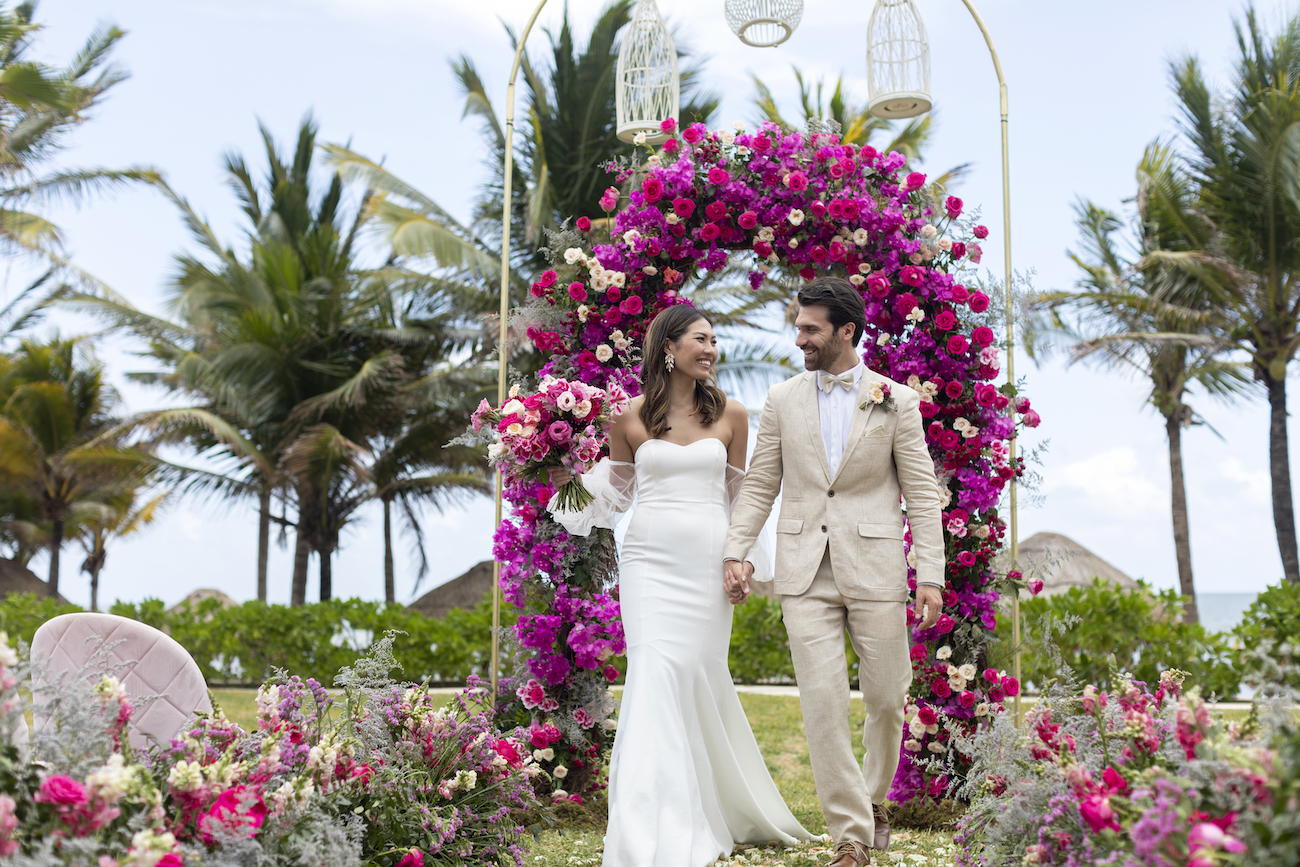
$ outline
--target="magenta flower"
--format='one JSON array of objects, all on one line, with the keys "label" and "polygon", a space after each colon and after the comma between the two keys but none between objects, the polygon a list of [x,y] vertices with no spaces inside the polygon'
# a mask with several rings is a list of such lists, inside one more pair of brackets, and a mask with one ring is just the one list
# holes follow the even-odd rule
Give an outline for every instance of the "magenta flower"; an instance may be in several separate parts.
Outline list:
[{"label": "magenta flower", "polygon": [[549,270],[544,271],[539,281],[540,285],[544,288],[549,288],[555,285],[558,278],[557,273],[553,270]]},{"label": "magenta flower", "polygon": [[994,342],[995,337],[993,332],[988,326],[978,326],[973,331],[971,337],[972,341],[977,345],[981,347],[988,346]]},{"label": "magenta flower", "polygon": [[952,632],[956,625],[954,620],[949,614],[941,614],[936,623],[936,628],[940,634],[946,634]]},{"label": "magenta flower", "polygon": [[702,124],[693,124],[682,132],[682,138],[688,143],[693,145],[698,143],[704,139],[705,134]]},{"label": "magenta flower", "polygon": [[667,118],[660,123],[660,130],[667,133],[672,133],[677,127],[677,121],[673,118]]},{"label": "magenta flower", "polygon": [[423,867],[424,862],[422,850],[415,848],[411,848],[403,858],[398,863],[397,867]]},{"label": "magenta flower", "polygon": [[916,644],[911,647],[910,654],[910,658],[914,661],[920,661],[928,658],[928,650],[925,644]]},{"label": "magenta flower", "polygon": [[955,219],[961,215],[963,208],[963,201],[959,198],[954,196],[950,196],[946,198],[944,205],[947,215],[951,219]]},{"label": "magenta flower", "polygon": [[957,326],[957,319],[954,313],[949,310],[942,310],[935,319],[935,323],[936,327],[943,331],[949,331],[953,329]]},{"label": "magenta flower", "polygon": [[721,232],[720,227],[713,223],[706,223],[699,229],[699,235],[700,239],[707,242],[712,241],[718,238]]},{"label": "magenta flower", "polygon": [[747,210],[738,217],[737,222],[742,229],[753,229],[757,224],[757,214],[752,210]]},{"label": "magenta flower", "polygon": [[896,297],[894,303],[896,312],[901,315],[905,315],[917,307],[918,302],[916,296],[911,293],[902,293]]},{"label": "magenta flower", "polygon": [[622,300],[619,306],[620,311],[631,316],[639,315],[642,311],[643,307],[642,299],[639,296],[633,295]]},{"label": "magenta flower", "polygon": [[568,296],[579,303],[585,302],[588,298],[588,292],[584,285],[580,282],[575,281],[570,284],[568,288]]},{"label": "magenta flower", "polygon": [[576,227],[579,231],[586,232],[590,230],[591,226],[591,219],[585,216],[580,216],[576,222]]},{"label": "magenta flower", "polygon": [[34,799],[38,802],[62,806],[81,806],[86,804],[88,800],[87,792],[83,784],[72,778],[61,774],[52,774],[47,776],[42,780],[39,790]]},{"label": "magenta flower", "polygon": [[946,678],[936,678],[931,684],[931,689],[932,693],[940,698],[948,698],[951,694],[951,688]]},{"label": "magenta flower", "polygon": [[730,174],[724,169],[716,167],[710,169],[707,176],[710,184],[719,185],[723,184],[730,180]]},{"label": "magenta flower", "polygon": [[958,334],[950,337],[945,347],[948,353],[955,356],[965,354],[969,348],[969,343],[963,335]]},{"label": "magenta flower", "polygon": [[899,275],[900,282],[913,287],[919,287],[922,283],[924,279],[924,270],[914,265],[909,265],[902,268]]},{"label": "magenta flower", "polygon": [[807,175],[800,171],[794,171],[785,177],[785,183],[787,187],[793,191],[802,191],[808,188],[808,180]]},{"label": "magenta flower", "polygon": [[985,669],[982,673],[983,678],[992,684],[998,684],[1000,681],[1000,676],[998,670],[990,667]]},{"label": "magenta flower", "polygon": [[988,237],[989,231],[984,225],[977,225],[973,230],[972,234],[977,238],[982,240]]},{"label": "magenta flower", "polygon": [[924,173],[914,172],[907,175],[905,186],[910,190],[917,190],[924,186],[927,178]]},{"label": "magenta flower", "polygon": [[693,215],[695,208],[695,201],[682,197],[678,197],[673,200],[673,211],[680,219],[688,219]]},{"label": "magenta flower", "polygon": [[707,218],[712,221],[718,221],[727,215],[728,211],[726,204],[720,201],[715,201],[708,204],[705,209],[705,213]]},{"label": "magenta flower", "polygon": [[664,189],[663,182],[658,178],[653,175],[645,177],[642,183],[642,192],[647,202],[652,203],[658,201],[663,195]]},{"label": "magenta flower", "polygon": [[972,708],[976,702],[976,696],[971,690],[964,690],[959,695],[959,702],[963,708]]},{"label": "magenta flower", "polygon": [[1019,681],[1013,677],[1008,676],[1002,679],[1001,684],[1007,696],[1014,697],[1019,694],[1020,688]]},{"label": "magenta flower", "polygon": [[869,290],[872,295],[878,298],[882,298],[886,296],[890,289],[890,284],[888,279],[879,273],[874,273],[867,279],[867,285]]},{"label": "magenta flower", "polygon": [[990,298],[982,292],[976,291],[970,295],[969,302],[969,306],[972,311],[976,313],[982,313],[988,310],[990,303]]}]

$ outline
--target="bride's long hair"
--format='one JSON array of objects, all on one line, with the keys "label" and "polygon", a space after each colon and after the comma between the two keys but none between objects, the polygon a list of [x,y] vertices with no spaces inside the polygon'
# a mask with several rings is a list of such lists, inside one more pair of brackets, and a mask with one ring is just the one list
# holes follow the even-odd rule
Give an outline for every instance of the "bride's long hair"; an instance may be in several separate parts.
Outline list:
[{"label": "bride's long hair", "polygon": [[[640,417],[651,438],[661,438],[669,429],[668,421],[670,372],[667,367],[663,348],[666,340],[676,344],[692,324],[702,319],[712,324],[708,317],[692,306],[682,304],[667,308],[653,320],[644,341],[641,378],[643,401],[640,410]],[[716,383],[697,380],[695,384],[693,414],[698,415],[702,425],[709,427],[721,417],[726,405],[726,397]]]}]

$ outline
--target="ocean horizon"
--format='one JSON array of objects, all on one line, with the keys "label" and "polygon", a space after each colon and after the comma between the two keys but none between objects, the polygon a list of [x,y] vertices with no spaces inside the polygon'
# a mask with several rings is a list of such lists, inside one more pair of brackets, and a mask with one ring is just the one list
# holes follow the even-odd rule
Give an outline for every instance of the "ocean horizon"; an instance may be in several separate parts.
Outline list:
[{"label": "ocean horizon", "polygon": [[1246,611],[1259,595],[1254,592],[1247,593],[1197,593],[1197,601],[1201,624],[1210,632],[1221,632],[1231,630],[1243,620]]}]

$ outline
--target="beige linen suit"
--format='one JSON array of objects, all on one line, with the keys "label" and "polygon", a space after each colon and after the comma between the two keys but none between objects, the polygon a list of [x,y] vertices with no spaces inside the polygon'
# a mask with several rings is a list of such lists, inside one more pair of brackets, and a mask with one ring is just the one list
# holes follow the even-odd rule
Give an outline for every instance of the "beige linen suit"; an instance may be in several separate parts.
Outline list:
[{"label": "beige linen suit", "polygon": [[[905,609],[908,593],[900,494],[905,497],[919,581],[943,585],[945,572],[940,501],[933,463],[926,445],[917,392],[865,369],[854,405],[852,425],[835,478],[829,476],[817,401],[817,372],[807,372],[771,388],[763,411],[755,450],[734,511],[724,550],[725,558],[743,559],[763,527],[778,492],[784,488],[778,524],[773,590],[781,597],[817,789],[830,832],[837,842],[853,840],[870,845],[875,832],[871,804],[883,803],[897,767],[906,692],[912,678]],[[867,709],[862,741],[866,751],[860,771],[854,758],[848,725],[849,685],[843,638],[846,628],[860,660],[860,684]],[[895,405],[893,412],[865,400],[868,389],[875,383],[889,383]]]}]

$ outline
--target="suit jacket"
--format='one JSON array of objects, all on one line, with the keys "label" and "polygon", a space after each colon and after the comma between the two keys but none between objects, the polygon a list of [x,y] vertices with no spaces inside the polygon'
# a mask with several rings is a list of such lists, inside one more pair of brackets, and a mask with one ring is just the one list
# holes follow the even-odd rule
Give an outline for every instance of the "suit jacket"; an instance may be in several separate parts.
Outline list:
[{"label": "suit jacket", "polygon": [[[725,558],[742,559],[760,532],[784,483],[784,492],[778,526],[773,589],[778,595],[800,595],[809,587],[828,545],[836,583],[844,597],[863,600],[907,601],[908,591],[900,492],[905,498],[916,560],[917,580],[943,586],[945,569],[940,500],[933,461],[927,448],[917,392],[867,369],[862,375],[850,433],[836,476],[830,478],[821,431],[817,398],[816,372],[806,372],[770,389],[762,415],[756,447],[732,516],[724,550]],[[859,410],[872,383],[889,383],[896,408],[892,412],[869,402]]]}]

